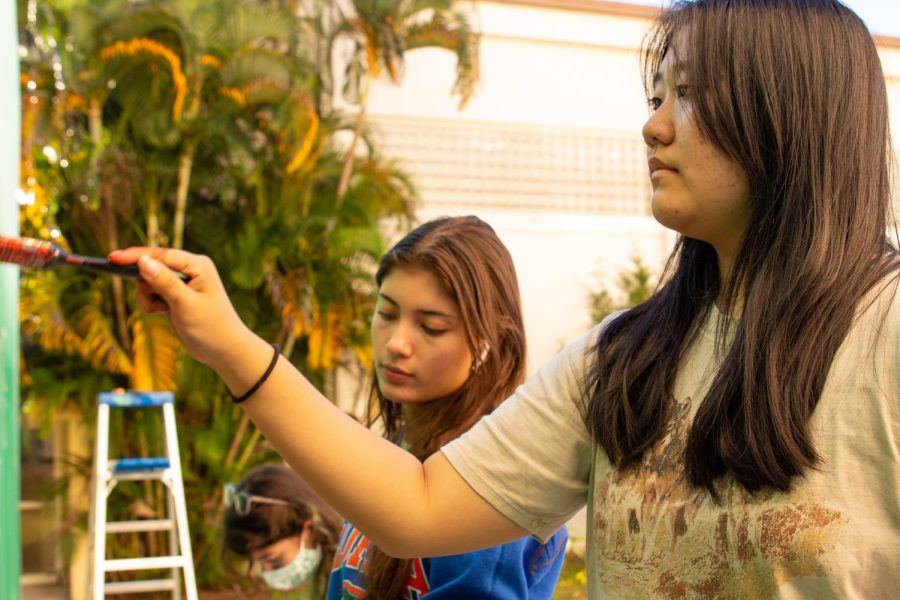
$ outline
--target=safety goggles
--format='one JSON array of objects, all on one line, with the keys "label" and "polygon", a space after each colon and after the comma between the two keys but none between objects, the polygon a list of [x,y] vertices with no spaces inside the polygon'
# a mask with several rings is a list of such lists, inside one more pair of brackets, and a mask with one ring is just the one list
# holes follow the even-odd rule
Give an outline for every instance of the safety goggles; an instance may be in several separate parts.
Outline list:
[{"label": "safety goggles", "polygon": [[237,515],[244,516],[250,512],[253,503],[276,505],[289,505],[290,503],[285,500],[254,495],[238,489],[236,485],[231,483],[226,483],[223,488],[223,499],[224,503],[227,508],[233,508]]}]

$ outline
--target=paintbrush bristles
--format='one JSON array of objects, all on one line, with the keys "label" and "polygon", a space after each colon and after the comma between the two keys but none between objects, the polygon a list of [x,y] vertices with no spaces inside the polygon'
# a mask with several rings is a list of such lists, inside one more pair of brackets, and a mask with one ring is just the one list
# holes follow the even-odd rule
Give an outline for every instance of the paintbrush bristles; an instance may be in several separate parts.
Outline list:
[{"label": "paintbrush bristles", "polygon": [[54,261],[58,254],[54,244],[50,242],[28,238],[13,238],[0,236],[0,262],[14,263],[26,267],[38,268],[47,266]]}]

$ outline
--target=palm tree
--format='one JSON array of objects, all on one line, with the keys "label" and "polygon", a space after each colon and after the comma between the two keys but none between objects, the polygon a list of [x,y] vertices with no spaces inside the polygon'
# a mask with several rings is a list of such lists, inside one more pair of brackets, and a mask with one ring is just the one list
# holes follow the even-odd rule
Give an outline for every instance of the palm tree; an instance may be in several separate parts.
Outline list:
[{"label": "palm tree", "polygon": [[355,44],[356,52],[347,65],[344,90],[350,99],[359,106],[351,143],[345,157],[338,189],[338,200],[342,199],[348,187],[356,156],[356,147],[364,128],[367,101],[373,79],[385,74],[391,82],[397,82],[402,73],[405,53],[420,48],[442,48],[455,53],[457,69],[453,93],[460,95],[459,108],[463,108],[473,94],[479,78],[479,37],[474,31],[463,13],[455,9],[453,0],[352,0],[352,13],[343,20],[335,31],[336,38],[349,37]]},{"label": "palm tree", "polygon": [[[198,3],[163,1],[133,5],[109,0],[79,4],[66,11],[47,5],[25,29],[34,42],[23,62],[23,184],[36,200],[22,211],[22,235],[52,238],[80,252],[101,255],[120,246],[149,243],[181,246],[213,256],[241,316],[259,333],[282,345],[285,354],[314,380],[320,381],[346,358],[368,364],[366,325],[372,309],[371,266],[384,249],[383,222],[409,219],[416,190],[398,168],[373,153],[359,163],[356,176],[337,201],[344,154],[333,142],[333,132],[345,125],[339,117],[323,111],[318,100],[326,67],[310,42],[310,23],[277,3],[208,0]],[[272,456],[212,372],[183,355],[165,320],[139,312],[132,293],[115,278],[97,278],[64,270],[25,273],[21,297],[24,393],[43,402],[67,402],[80,406],[86,423],[93,422],[96,393],[117,387],[177,390],[187,484],[200,581],[209,583],[221,574],[220,557],[212,550],[220,529],[217,516],[221,483],[239,476],[248,466]],[[122,441],[122,452],[145,452],[156,432],[152,423],[135,423],[138,434]],[[139,500],[152,507],[156,490],[126,487],[125,503]]]}]

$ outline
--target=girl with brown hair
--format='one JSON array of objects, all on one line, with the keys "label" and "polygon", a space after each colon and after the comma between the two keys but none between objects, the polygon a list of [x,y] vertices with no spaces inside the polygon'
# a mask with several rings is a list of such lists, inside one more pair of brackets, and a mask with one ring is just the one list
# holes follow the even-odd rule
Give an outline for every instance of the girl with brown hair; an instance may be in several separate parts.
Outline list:
[{"label": "girl with brown hair", "polygon": [[[389,440],[403,447],[420,460],[425,460],[447,442],[458,437],[507,398],[524,379],[526,346],[517,280],[511,256],[491,227],[476,217],[441,218],[419,226],[398,242],[382,259],[375,278],[378,287],[376,311],[371,326],[375,378],[370,397],[370,425],[379,425]],[[328,590],[328,600],[365,597],[379,599],[455,598],[536,599],[551,597],[561,570],[568,532],[561,526],[545,545],[529,537],[479,551],[434,558],[397,559],[390,557],[348,522],[344,524]]]},{"label": "girl with brown hair", "polygon": [[[591,598],[893,598],[900,587],[900,268],[891,210],[887,93],[876,46],[861,20],[837,0],[699,0],[679,3],[662,12],[647,43],[645,58],[650,115],[644,127],[654,218],[680,234],[666,277],[652,297],[634,309],[613,315],[556,357],[491,414],[423,462],[345,420],[282,360],[244,408],[284,457],[379,546],[394,556],[437,555],[480,548],[529,533],[543,539],[581,506],[588,505],[587,578]],[[141,265],[141,300],[147,310],[166,311],[192,355],[210,364],[236,393],[249,389],[259,380],[271,349],[236,319],[209,260],[182,252],[140,249],[123,252],[115,260]],[[353,460],[335,459],[332,446],[348,450]],[[185,285],[170,269],[196,276]]]},{"label": "girl with brown hair", "polygon": [[268,586],[274,589],[293,592],[292,597],[321,598],[325,591],[341,525],[341,517],[326,503],[288,466],[277,464],[266,464],[251,469],[238,484],[225,484],[223,494],[226,510],[224,521],[224,546],[238,556],[248,558],[251,563],[259,568],[259,575]]}]

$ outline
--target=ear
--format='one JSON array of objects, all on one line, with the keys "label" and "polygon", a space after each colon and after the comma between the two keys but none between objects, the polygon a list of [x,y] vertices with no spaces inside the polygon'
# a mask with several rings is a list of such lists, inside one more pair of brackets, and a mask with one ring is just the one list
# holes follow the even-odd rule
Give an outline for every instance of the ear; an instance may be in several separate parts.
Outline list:
[{"label": "ear", "polygon": [[307,519],[304,523],[300,534],[301,546],[308,548],[313,548],[316,546],[315,535],[315,525],[311,519]]}]

